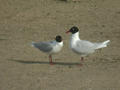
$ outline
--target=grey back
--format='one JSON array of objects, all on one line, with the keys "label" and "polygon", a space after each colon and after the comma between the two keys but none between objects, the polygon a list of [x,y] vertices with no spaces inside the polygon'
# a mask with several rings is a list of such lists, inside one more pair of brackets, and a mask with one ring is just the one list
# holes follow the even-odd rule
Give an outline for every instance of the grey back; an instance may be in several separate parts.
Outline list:
[{"label": "grey back", "polygon": [[38,48],[39,49],[44,52],[49,52],[53,49],[52,48],[51,42],[41,42],[37,43],[34,43],[34,47]]},{"label": "grey back", "polygon": [[94,44],[88,41],[82,40],[80,41],[78,41],[76,46],[78,47],[76,48],[78,52],[83,53],[90,53],[94,52]]}]

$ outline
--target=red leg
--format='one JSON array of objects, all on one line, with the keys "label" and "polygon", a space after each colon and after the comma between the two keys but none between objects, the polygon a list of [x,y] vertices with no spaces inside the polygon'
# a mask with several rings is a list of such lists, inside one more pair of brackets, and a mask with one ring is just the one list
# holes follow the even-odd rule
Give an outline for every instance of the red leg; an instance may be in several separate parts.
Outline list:
[{"label": "red leg", "polygon": [[49,55],[49,62],[52,66],[53,64],[52,59],[52,55]]},{"label": "red leg", "polygon": [[77,66],[83,66],[83,64],[81,63]]},{"label": "red leg", "polygon": [[81,57],[81,61],[84,61],[84,57]]},{"label": "red leg", "polygon": [[[81,61],[83,62],[84,58],[85,57],[81,57]],[[83,66],[82,62],[81,64],[80,62],[79,66]]]}]

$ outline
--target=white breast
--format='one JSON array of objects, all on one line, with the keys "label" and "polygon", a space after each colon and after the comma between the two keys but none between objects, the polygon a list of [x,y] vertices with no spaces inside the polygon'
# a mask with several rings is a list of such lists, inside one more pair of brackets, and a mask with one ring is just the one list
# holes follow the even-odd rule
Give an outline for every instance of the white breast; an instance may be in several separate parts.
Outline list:
[{"label": "white breast", "polygon": [[54,46],[52,52],[51,50],[51,54],[54,54],[58,52],[62,49],[63,45],[63,42],[58,43],[57,41],[56,44]]},{"label": "white breast", "polygon": [[77,41],[80,40],[79,36],[79,32],[78,32],[74,34],[72,34],[70,42],[70,48],[72,48],[72,50],[75,46]]}]

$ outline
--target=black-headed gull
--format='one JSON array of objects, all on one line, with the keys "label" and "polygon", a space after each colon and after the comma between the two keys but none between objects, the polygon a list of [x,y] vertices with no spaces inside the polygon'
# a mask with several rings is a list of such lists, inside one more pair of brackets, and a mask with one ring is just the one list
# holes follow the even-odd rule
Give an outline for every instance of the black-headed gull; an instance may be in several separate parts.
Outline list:
[{"label": "black-headed gull", "polygon": [[45,53],[49,54],[49,61],[51,65],[53,64],[52,59],[52,55],[56,53],[57,53],[62,49],[63,45],[62,37],[59,35],[57,36],[56,36],[55,40],[47,42],[41,42],[35,43],[37,42],[32,42],[32,46],[39,49],[41,51]]},{"label": "black-headed gull", "polygon": [[102,48],[107,47],[108,42],[110,42],[110,40],[105,41],[100,43],[93,43],[89,41],[83,40],[82,41],[79,37],[79,31],[78,27],[75,26],[73,27],[68,31],[65,33],[67,33],[71,32],[72,34],[70,41],[70,48],[76,53],[81,55],[81,60],[85,59],[84,58],[84,56],[85,56],[92,53],[97,49],[98,49]]}]

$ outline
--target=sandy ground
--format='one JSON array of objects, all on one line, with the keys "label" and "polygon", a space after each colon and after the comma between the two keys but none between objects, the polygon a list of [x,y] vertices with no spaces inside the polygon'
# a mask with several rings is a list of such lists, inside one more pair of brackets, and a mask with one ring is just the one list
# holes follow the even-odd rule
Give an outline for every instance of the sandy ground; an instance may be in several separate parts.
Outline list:
[{"label": "sandy ground", "polygon": [[[0,90],[120,90],[120,1],[118,0],[70,0],[66,1],[62,0],[0,0]],[[68,46],[69,42],[70,34],[66,35],[65,32],[74,25],[78,26],[80,29],[80,35],[81,39],[89,40],[95,42],[103,41],[110,39],[111,41],[108,47],[97,51],[93,54],[88,57],[86,57],[82,67],[77,66],[78,63],[80,63],[80,56],[75,54],[70,50]],[[45,54],[34,48],[30,45],[32,41],[45,41],[52,40],[57,34],[62,35],[64,42],[64,47],[62,51],[54,56],[54,61],[56,64],[52,66],[48,64],[48,56]]]}]

